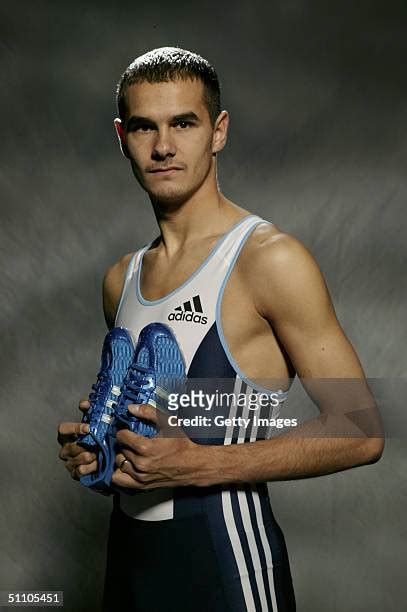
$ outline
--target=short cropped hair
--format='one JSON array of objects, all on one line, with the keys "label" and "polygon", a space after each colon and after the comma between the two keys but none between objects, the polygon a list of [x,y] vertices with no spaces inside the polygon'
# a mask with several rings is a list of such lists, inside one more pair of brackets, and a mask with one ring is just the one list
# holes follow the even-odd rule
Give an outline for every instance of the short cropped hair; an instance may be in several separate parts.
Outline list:
[{"label": "short cropped hair", "polygon": [[125,70],[117,86],[117,106],[120,119],[125,122],[127,110],[126,97],[127,88],[134,84],[144,82],[157,83],[182,79],[200,80],[204,87],[203,101],[207,108],[212,126],[221,111],[220,90],[220,84],[216,71],[208,61],[194,52],[176,47],[161,47],[150,51],[136,58]]}]

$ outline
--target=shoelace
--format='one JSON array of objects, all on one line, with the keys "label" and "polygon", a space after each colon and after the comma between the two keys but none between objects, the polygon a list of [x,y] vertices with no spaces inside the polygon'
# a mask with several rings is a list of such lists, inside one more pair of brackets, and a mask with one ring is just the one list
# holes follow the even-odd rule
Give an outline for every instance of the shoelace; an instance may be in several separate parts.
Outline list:
[{"label": "shoelace", "polygon": [[126,376],[123,386],[122,395],[127,399],[132,400],[136,403],[143,403],[143,400],[146,399],[147,393],[150,392],[149,395],[155,390],[154,372],[150,369],[140,365],[131,365]]},{"label": "shoelace", "polygon": [[98,374],[96,383],[92,385],[93,392],[89,396],[89,400],[91,403],[90,411],[91,409],[90,419],[98,418],[105,408],[104,403],[100,401],[108,392],[110,388],[111,381],[109,376],[106,372],[102,372]]}]

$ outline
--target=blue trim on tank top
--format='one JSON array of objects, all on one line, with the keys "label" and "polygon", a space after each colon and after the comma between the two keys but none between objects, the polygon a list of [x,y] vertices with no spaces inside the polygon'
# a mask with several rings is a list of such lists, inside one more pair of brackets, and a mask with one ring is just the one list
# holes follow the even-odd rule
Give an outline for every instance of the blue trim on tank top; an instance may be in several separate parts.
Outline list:
[{"label": "blue trim on tank top", "polygon": [[279,398],[287,398],[289,390],[285,391],[280,390],[276,391],[262,387],[246,377],[234,359],[230,351],[224,335],[221,320],[221,303],[225,287],[238,257],[246,241],[254,229],[261,223],[267,223],[273,225],[270,221],[260,220],[248,229],[248,230],[244,235],[238,248],[230,264],[219,291],[216,306],[216,315],[215,317],[217,330],[222,346],[231,365],[241,379],[243,381],[254,390],[270,395],[274,393],[278,394]]},{"label": "blue trim on tank top", "polygon": [[141,270],[144,254],[154,241],[151,242],[144,247],[141,252],[137,271],[136,292],[137,297],[140,303],[146,306],[153,306],[162,303],[176,294],[187,286],[206,266],[230,234],[248,219],[253,217],[257,217],[257,215],[251,214],[244,217],[230,228],[219,240],[206,258],[198,268],[178,287],[165,296],[156,300],[148,300],[143,297],[141,293],[140,281],[141,275]]}]

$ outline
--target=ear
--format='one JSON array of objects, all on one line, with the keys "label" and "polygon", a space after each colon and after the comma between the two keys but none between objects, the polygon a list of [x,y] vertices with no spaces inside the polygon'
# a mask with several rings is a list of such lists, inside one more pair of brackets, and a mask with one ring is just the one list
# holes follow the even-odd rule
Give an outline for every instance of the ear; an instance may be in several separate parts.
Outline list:
[{"label": "ear", "polygon": [[212,144],[212,153],[216,154],[223,149],[227,141],[227,134],[229,122],[229,115],[227,111],[223,110],[218,116],[215,123],[214,128]]},{"label": "ear", "polygon": [[115,118],[114,123],[115,128],[117,136],[118,136],[120,148],[122,153],[126,158],[130,158],[130,155],[128,150],[126,141],[126,137],[122,122],[119,118]]}]

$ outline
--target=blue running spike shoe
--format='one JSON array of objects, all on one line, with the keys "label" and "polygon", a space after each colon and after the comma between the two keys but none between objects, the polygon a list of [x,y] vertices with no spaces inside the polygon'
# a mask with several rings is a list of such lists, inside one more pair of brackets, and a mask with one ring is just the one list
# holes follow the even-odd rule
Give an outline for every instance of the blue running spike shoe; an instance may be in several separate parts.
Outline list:
[{"label": "blue running spike shoe", "polygon": [[123,383],[121,395],[115,408],[115,428],[120,429],[126,428],[135,433],[148,437],[153,437],[158,433],[155,426],[142,421],[130,413],[127,408],[129,404],[144,404],[148,403],[166,413],[169,393],[182,393],[186,380],[185,363],[180,349],[173,333],[169,327],[163,324],[154,322],[146,326],[141,330],[133,359]]},{"label": "blue running spike shoe", "polygon": [[89,394],[90,407],[83,417],[82,422],[90,424],[90,432],[79,437],[77,443],[86,449],[97,454],[98,470],[80,478],[82,484],[106,494],[112,493],[109,487],[114,468],[115,452],[114,453],[115,440],[112,426],[114,419],[114,408],[120,394],[122,385],[128,368],[134,358],[134,345],[131,335],[125,328],[115,327],[106,335],[103,346],[100,370],[97,376],[97,382],[92,387],[93,391]]}]

